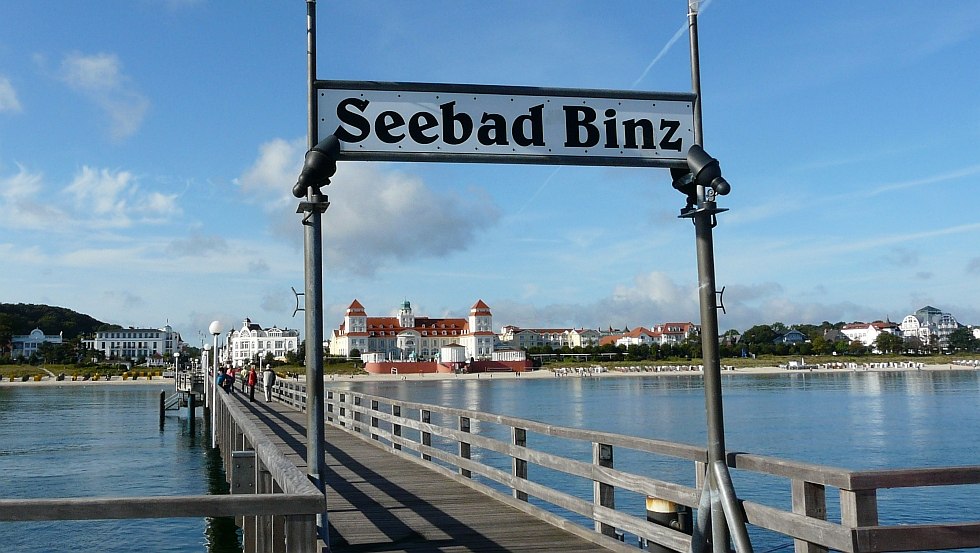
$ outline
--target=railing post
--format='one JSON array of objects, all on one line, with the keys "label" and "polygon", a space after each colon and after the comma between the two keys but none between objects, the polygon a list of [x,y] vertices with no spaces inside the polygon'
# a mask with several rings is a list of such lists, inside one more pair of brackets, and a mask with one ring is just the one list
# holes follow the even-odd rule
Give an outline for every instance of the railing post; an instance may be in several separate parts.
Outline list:
[{"label": "railing post", "polygon": [[354,408],[352,408],[354,425],[353,424],[353,428],[355,432],[360,432],[361,412],[355,408],[361,406],[361,396],[353,396],[353,402]]},{"label": "railing post", "polygon": [[286,553],[315,553],[317,537],[316,534],[316,519],[315,515],[290,515],[285,517],[285,529]]},{"label": "railing post", "polygon": [[[793,479],[791,483],[792,503],[792,512],[826,521],[826,493],[824,485]],[[795,553],[828,553],[828,548],[798,539],[794,539],[794,545]]]},{"label": "railing post", "polygon": [[[233,451],[230,475],[230,493],[234,495],[239,494],[256,494],[256,457],[254,451]],[[243,539],[246,551],[254,545],[256,532],[254,516],[236,516],[236,522],[243,530]]]},{"label": "railing post", "polygon": [[333,412],[334,414],[334,393],[331,389],[326,392],[327,403],[326,406],[326,417],[327,421],[334,422]]},{"label": "railing post", "polygon": [[[259,553],[273,550],[273,531],[272,516],[268,515],[260,515],[255,517],[255,523],[256,529],[254,547],[252,551]],[[271,473],[265,469],[260,460],[257,461],[255,485],[257,494],[271,494],[273,490]]]},{"label": "railing post", "polygon": [[[611,485],[597,481],[593,481],[594,499],[594,504],[598,506],[615,509],[615,488]],[[613,468],[613,447],[607,444],[595,443],[592,444],[593,452],[593,464],[600,467]],[[607,536],[616,538],[616,527],[603,523],[596,520],[594,524],[595,531]]]},{"label": "railing post", "polygon": [[[459,443],[459,456],[464,459],[471,459],[471,444],[467,442],[461,441]],[[470,417],[460,416],[459,419],[459,429],[461,432],[468,433],[470,432]],[[467,469],[459,468],[459,474],[467,478],[471,478],[471,471]]]},{"label": "railing post", "polygon": [[[379,425],[379,421],[378,417],[372,415],[370,421],[371,426],[373,429],[377,429]],[[379,410],[379,402],[376,400],[371,400],[371,410],[375,412]],[[377,441],[379,438],[378,434],[374,430],[371,433],[371,438]]]},{"label": "railing post", "polygon": [[[420,409],[420,422],[426,425],[431,424],[431,414],[430,410]],[[431,446],[431,433],[426,431],[420,431],[421,446]],[[431,461],[431,456],[423,452],[421,458],[426,461]]]},{"label": "railing post", "polygon": [[345,421],[346,411],[346,398],[347,394],[343,393],[339,393],[339,422],[340,426],[345,427],[347,426]]},{"label": "railing post", "polygon": [[[526,480],[528,477],[528,464],[527,460],[515,456],[512,460],[513,475],[517,478]],[[522,428],[512,427],[512,439],[515,446],[523,448],[527,447],[527,430]],[[522,490],[513,489],[513,497],[522,501],[528,501],[528,494]]]},{"label": "railing post", "polygon": [[841,515],[841,522],[843,526],[854,528],[866,526],[878,526],[878,515],[876,489],[850,490],[840,489]]},{"label": "railing post", "polygon": [[[392,428],[393,435],[397,437],[402,437],[402,425],[393,423]],[[401,406],[392,404],[391,407],[391,411],[392,417],[401,417]],[[393,443],[394,450],[401,450],[402,448],[401,444]]]},{"label": "railing post", "polygon": [[[274,515],[272,518],[272,545],[271,549],[272,553],[286,553],[286,515]],[[272,493],[284,493],[279,484],[272,478]]]}]

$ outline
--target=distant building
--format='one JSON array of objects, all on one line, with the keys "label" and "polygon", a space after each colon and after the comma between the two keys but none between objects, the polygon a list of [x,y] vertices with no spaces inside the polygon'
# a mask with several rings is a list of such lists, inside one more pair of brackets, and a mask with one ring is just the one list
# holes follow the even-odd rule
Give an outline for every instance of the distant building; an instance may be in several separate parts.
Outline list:
[{"label": "distant building", "polygon": [[700,326],[690,322],[682,323],[675,322],[671,323],[666,323],[655,325],[651,330],[656,334],[660,334],[659,341],[660,344],[677,344],[685,341],[689,339],[697,339],[700,335]]},{"label": "distant building", "polygon": [[844,325],[840,330],[847,338],[851,342],[857,341],[866,346],[873,346],[881,333],[886,333],[901,337],[903,334],[900,326],[889,321],[876,321],[871,323],[857,322]]},{"label": "distant building", "polygon": [[922,345],[944,347],[948,345],[949,335],[960,326],[954,317],[950,314],[931,306],[926,306],[905,317],[900,326],[903,336],[906,340],[914,338],[919,340]]},{"label": "distant building", "polygon": [[167,358],[180,351],[184,346],[179,333],[167,325],[161,329],[133,328],[97,331],[93,339],[83,339],[82,343],[86,348],[99,351],[108,359],[123,359],[134,360],[145,357],[149,365],[164,365]]},{"label": "distant building", "polygon": [[244,367],[258,360],[262,360],[270,354],[278,361],[285,361],[286,353],[298,351],[299,331],[286,328],[280,329],[276,326],[269,328],[263,328],[246,317],[241,328],[229,331],[227,338],[228,345],[225,349],[225,361],[235,367]]},{"label": "distant building", "polygon": [[442,354],[441,349],[452,346],[453,357],[458,356],[457,346],[464,348],[466,359],[491,360],[495,346],[495,335],[492,329],[492,314],[490,308],[480,299],[471,307],[468,318],[435,318],[416,316],[408,300],[403,303],[397,316],[380,317],[367,315],[365,308],[355,299],[346,311],[343,323],[333,331],[330,343],[330,354],[348,356],[356,349],[361,355],[374,354],[371,358],[398,361],[437,361]]},{"label": "distant building", "polygon": [[823,338],[830,344],[834,344],[838,342],[848,340],[848,337],[844,333],[837,329],[829,328],[824,330],[823,334]]},{"label": "distant building", "polygon": [[54,335],[46,335],[40,328],[36,328],[27,335],[13,335],[11,338],[12,349],[11,354],[11,358],[29,357],[38,352],[41,345],[45,343],[58,344],[63,343],[63,337],[61,333]]},{"label": "distant building", "polygon": [[788,344],[790,345],[797,344],[805,343],[808,339],[807,335],[800,331],[795,329],[791,329],[774,339],[772,343],[779,344]]},{"label": "distant building", "polygon": [[652,331],[643,327],[637,327],[631,331],[622,335],[614,342],[616,346],[622,345],[628,348],[638,345],[656,345],[661,343],[662,335]]},{"label": "distant building", "polygon": [[643,327],[639,327],[631,331],[627,329],[618,334],[603,335],[598,344],[602,345],[611,344],[629,347],[633,345],[674,345],[682,343],[687,340],[696,339],[700,336],[700,326],[689,322],[685,323],[664,323],[654,325],[652,329],[647,329]]}]

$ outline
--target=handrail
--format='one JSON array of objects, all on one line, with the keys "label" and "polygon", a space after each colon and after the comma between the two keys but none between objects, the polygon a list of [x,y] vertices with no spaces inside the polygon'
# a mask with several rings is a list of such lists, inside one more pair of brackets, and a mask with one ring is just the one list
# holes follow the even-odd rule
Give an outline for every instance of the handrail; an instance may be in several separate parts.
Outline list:
[{"label": "handrail", "polygon": [[[589,532],[594,541],[610,548],[617,533],[628,532],[640,539],[678,550],[688,550],[691,537],[617,508],[613,490],[637,493],[694,508],[698,507],[707,456],[704,447],[561,426],[508,416],[401,400],[349,391],[328,390],[324,412],[328,423],[432,469],[523,510],[576,533]],[[980,521],[892,526],[879,526],[877,489],[980,484],[980,466],[877,470],[852,470],[747,453],[729,453],[727,463],[732,470],[788,479],[792,509],[786,510],[746,500],[736,500],[749,523],[787,536],[795,540],[797,552],[823,553],[831,549],[852,553],[980,547]],[[625,449],[693,463],[696,485],[690,486],[616,469],[613,463],[615,449]],[[528,464],[592,482],[595,493],[591,501],[528,480]],[[594,453],[591,462],[575,459],[554,451],[533,449],[528,433],[591,444]],[[283,401],[301,410],[306,403],[303,383],[286,381],[279,393]],[[537,506],[541,501],[592,520],[595,531],[570,523],[568,518]],[[840,496],[840,520],[827,520],[827,487]],[[495,455],[511,458],[511,471],[486,464],[481,459]],[[483,434],[483,425],[507,428],[510,442]],[[453,424],[433,422],[437,414]]]}]

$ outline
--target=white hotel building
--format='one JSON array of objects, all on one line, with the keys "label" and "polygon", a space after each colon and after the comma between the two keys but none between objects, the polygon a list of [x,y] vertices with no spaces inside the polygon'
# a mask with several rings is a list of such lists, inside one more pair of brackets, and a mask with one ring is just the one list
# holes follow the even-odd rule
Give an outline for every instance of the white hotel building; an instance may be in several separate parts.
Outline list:
[{"label": "white hotel building", "polygon": [[86,348],[99,351],[108,359],[125,359],[134,360],[145,357],[150,365],[162,365],[174,354],[180,351],[184,346],[179,333],[167,325],[160,329],[134,328],[97,331],[93,339],[83,339],[82,343]]},{"label": "white hotel building", "polygon": [[298,352],[299,331],[285,328],[281,330],[275,326],[268,328],[263,328],[246,317],[241,328],[229,331],[227,338],[227,346],[224,350],[224,361],[228,364],[240,368],[264,360],[270,353],[277,361],[284,361],[287,352]]},{"label": "white hotel building", "polygon": [[439,360],[443,347],[461,347],[465,352],[465,359],[488,360],[493,358],[495,334],[492,329],[492,314],[490,309],[481,299],[473,305],[467,318],[432,318],[415,316],[409,301],[404,302],[397,316],[381,317],[369,317],[361,304],[355,299],[346,311],[343,323],[333,331],[330,343],[330,354],[349,357],[355,349],[362,355],[375,354],[373,358],[395,361],[422,361]]}]

